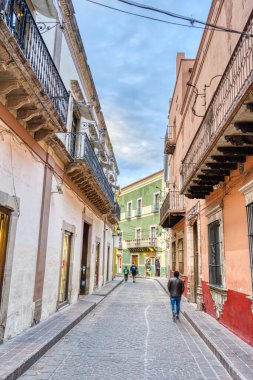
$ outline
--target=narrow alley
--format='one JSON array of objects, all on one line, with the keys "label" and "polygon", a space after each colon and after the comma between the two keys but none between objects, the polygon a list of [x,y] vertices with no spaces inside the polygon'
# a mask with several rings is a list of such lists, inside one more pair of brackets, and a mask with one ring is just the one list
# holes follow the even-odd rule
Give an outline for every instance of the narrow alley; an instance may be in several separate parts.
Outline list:
[{"label": "narrow alley", "polygon": [[132,283],[131,278],[128,283],[124,283],[113,292],[52,348],[20,378],[24,380],[33,379],[43,380],[48,379],[87,379],[92,380],[123,379],[175,379],[175,375],[179,379],[230,379],[229,375],[184,317],[176,323],[172,321],[168,301],[168,297],[159,284],[153,280],[138,279],[136,283]]}]

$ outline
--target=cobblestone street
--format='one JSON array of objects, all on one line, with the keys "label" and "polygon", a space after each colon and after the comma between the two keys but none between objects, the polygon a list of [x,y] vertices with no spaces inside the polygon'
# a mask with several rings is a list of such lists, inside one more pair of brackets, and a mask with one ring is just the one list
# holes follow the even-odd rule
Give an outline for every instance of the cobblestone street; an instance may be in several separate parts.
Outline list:
[{"label": "cobblestone street", "polygon": [[109,380],[126,379],[184,379],[231,379],[226,371],[183,316],[177,323],[172,321],[167,296],[158,283],[152,280],[144,280],[138,279],[135,284],[131,280],[120,286],[112,293],[50,350],[20,378],[24,380],[33,379],[52,379],[56,380],[65,379]]}]

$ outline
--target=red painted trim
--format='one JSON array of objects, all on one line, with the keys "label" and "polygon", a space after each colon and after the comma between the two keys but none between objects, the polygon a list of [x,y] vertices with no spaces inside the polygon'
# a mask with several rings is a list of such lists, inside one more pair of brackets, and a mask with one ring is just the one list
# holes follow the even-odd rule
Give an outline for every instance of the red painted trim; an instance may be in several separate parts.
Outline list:
[{"label": "red painted trim", "polygon": [[[223,307],[223,312],[221,316],[218,321],[238,336],[249,344],[253,346],[253,315],[251,309],[251,301],[247,299],[247,295],[243,293],[237,292],[233,290],[228,290],[227,295],[227,300]],[[214,302],[213,302],[209,287],[207,283],[203,281],[202,284],[203,295],[204,305],[204,310],[209,314],[217,319],[216,316]]]}]

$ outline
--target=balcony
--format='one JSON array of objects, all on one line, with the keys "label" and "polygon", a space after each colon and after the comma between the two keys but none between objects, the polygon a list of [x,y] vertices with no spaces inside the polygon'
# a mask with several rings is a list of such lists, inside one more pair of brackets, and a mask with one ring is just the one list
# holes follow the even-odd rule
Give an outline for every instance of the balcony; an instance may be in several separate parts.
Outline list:
[{"label": "balcony", "polygon": [[116,201],[114,204],[114,208],[111,214],[108,218],[109,222],[112,222],[110,223],[115,224],[119,222],[120,221],[121,211],[119,204]]},{"label": "balcony", "polygon": [[3,102],[10,112],[14,114],[18,121],[38,140],[44,137],[51,132],[62,130],[66,124],[68,108],[69,95],[66,89],[50,54],[25,0],[0,0],[0,10],[1,14],[0,21],[0,96]]},{"label": "balcony", "polygon": [[155,213],[160,211],[160,204],[158,203],[156,203],[152,205],[152,212],[154,212]]},{"label": "balcony", "polygon": [[177,191],[169,191],[164,201],[160,210],[160,225],[164,228],[171,228],[179,222],[185,215],[185,209],[184,196],[179,193],[181,192]]},{"label": "balcony", "polygon": [[128,220],[129,219],[132,217],[132,210],[127,210],[125,216]]},{"label": "balcony", "polygon": [[169,126],[165,136],[164,149],[164,154],[171,155],[173,154],[175,149],[176,143],[176,127],[174,126]]},{"label": "balcony", "polygon": [[131,240],[126,240],[127,248],[130,252],[156,252],[157,243],[157,239],[155,238],[139,238],[137,239]]},{"label": "balcony", "polygon": [[[213,191],[213,187],[223,181],[225,176],[230,175],[230,171],[237,169],[238,163],[244,163],[246,160],[246,156],[253,156],[253,100],[252,95],[253,69],[252,51],[253,49],[253,38],[242,35],[239,40],[205,114],[198,130],[182,163],[183,186],[182,191],[189,198],[203,198]],[[253,33],[253,20],[250,18],[244,32],[251,34]]]},{"label": "balcony", "polygon": [[117,217],[120,217],[120,210],[118,204],[114,202],[114,194],[94,151],[87,135],[84,132],[76,133],[67,132],[69,133],[57,133],[57,142],[54,143],[59,146],[54,148],[59,150],[61,146],[63,156],[67,154],[69,158],[68,162],[65,162],[66,166],[66,172],[73,181],[84,193],[98,208],[103,213],[108,213],[109,211],[113,214],[115,212]]},{"label": "balcony", "polygon": [[139,217],[142,215],[142,208],[137,208],[135,214],[138,218]]}]

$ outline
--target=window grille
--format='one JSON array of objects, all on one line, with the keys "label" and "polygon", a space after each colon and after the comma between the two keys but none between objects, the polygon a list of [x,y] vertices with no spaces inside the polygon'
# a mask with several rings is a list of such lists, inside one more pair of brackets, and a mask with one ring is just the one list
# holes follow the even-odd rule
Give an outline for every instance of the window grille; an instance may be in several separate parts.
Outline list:
[{"label": "window grille", "polygon": [[248,204],[246,207],[247,216],[248,230],[249,247],[250,263],[251,277],[252,293],[253,291],[253,203]]},{"label": "window grille", "polygon": [[173,242],[172,245],[172,271],[175,271],[176,269],[176,242]]},{"label": "window grille", "polygon": [[208,225],[208,236],[209,258],[209,283],[212,285],[221,286],[222,284],[222,273],[221,252],[220,229],[220,225],[219,221],[216,220]]}]

